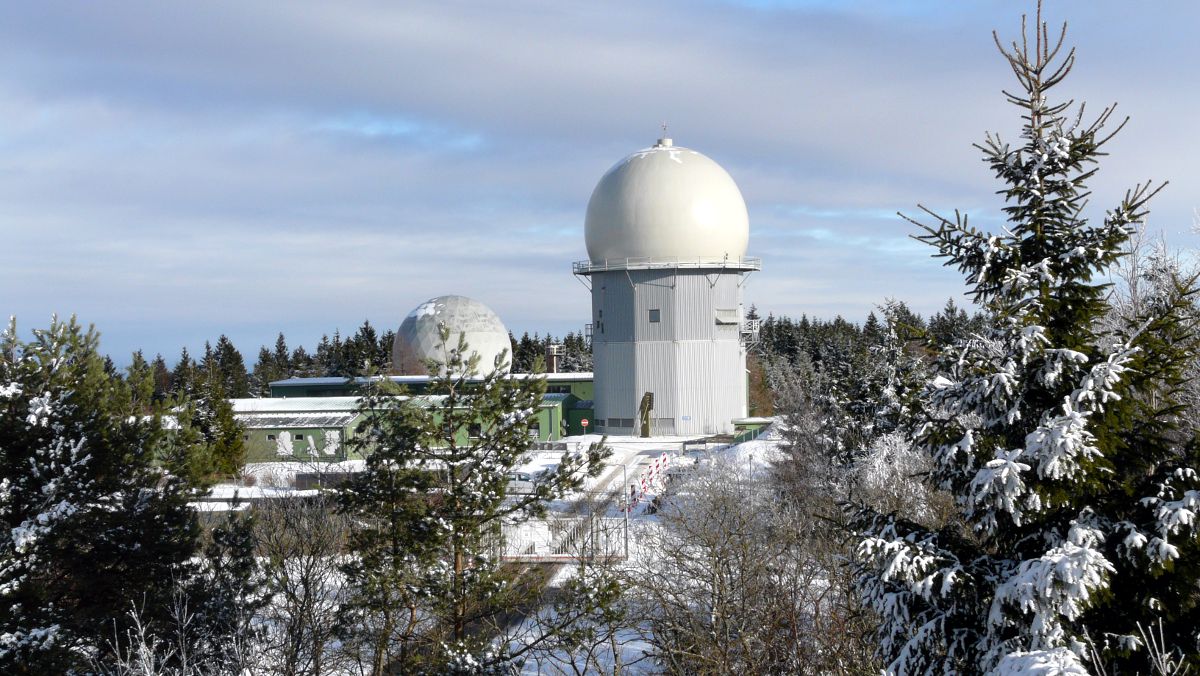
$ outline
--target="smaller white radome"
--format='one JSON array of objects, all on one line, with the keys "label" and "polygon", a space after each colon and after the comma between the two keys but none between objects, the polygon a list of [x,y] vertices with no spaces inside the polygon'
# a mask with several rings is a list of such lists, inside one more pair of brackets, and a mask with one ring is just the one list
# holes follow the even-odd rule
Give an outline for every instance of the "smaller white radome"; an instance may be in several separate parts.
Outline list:
[{"label": "smaller white radome", "polygon": [[[447,295],[430,299],[413,309],[405,318],[397,331],[393,347],[393,370],[400,375],[429,375],[427,360],[443,362],[446,356],[441,343],[439,327],[445,325],[450,331],[448,347],[456,347],[460,335],[464,337],[471,351],[479,355],[479,372],[484,375],[492,370],[497,356],[511,348],[509,332],[499,317],[483,303],[463,296]],[[511,355],[506,353],[504,372],[508,372]]]},{"label": "smaller white radome", "polygon": [[592,263],[641,258],[662,259],[739,259],[746,254],[749,236],[749,225],[745,202],[734,180],[720,165],[699,152],[675,145],[664,137],[654,146],[629,155],[606,172],[595,188],[588,204],[585,226],[586,247]]}]

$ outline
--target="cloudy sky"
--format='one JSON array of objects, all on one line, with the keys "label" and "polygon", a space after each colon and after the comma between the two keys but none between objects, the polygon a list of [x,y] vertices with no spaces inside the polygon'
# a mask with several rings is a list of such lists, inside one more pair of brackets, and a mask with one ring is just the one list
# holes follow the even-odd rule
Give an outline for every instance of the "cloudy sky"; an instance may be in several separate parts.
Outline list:
[{"label": "cloudy sky", "polygon": [[[495,309],[514,332],[578,330],[588,319],[588,293],[570,274],[570,262],[585,258],[582,228],[585,206],[597,179],[622,156],[653,143],[664,120],[677,144],[700,150],[722,164],[742,187],[751,217],[751,252],[765,261],[747,286],[747,300],[774,314],[861,317],[886,297],[902,298],[926,315],[962,290],[957,274],[940,266],[895,213],[922,203],[939,210],[963,209],[984,225],[997,225],[996,186],[972,145],[989,129],[1011,135],[1019,121],[999,92],[1013,83],[991,40],[992,28],[1011,40],[1033,1],[891,0],[614,1],[580,4],[558,1],[440,2],[4,3],[0,13],[0,309],[28,328],[72,312],[103,331],[105,348],[118,356],[139,347],[169,356],[227,333],[249,357],[282,330],[293,345],[362,323],[393,327],[423,299],[449,292],[476,297]],[[1054,25],[1068,19],[1080,62],[1061,92],[1096,109],[1115,101],[1131,119],[1094,184],[1096,210],[1114,203],[1126,186],[1151,177],[1172,182],[1155,202],[1150,224],[1178,247],[1194,247],[1193,211],[1199,205],[1200,5],[1192,1],[1048,0],[1047,17]]]}]

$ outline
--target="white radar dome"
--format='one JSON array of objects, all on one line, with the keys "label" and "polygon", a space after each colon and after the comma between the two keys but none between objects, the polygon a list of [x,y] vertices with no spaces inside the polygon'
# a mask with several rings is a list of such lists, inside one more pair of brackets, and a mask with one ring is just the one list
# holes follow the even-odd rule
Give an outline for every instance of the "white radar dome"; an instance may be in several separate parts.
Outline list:
[{"label": "white radar dome", "polygon": [[[470,351],[478,354],[480,358],[478,368],[481,375],[492,371],[496,357],[503,351],[511,351],[509,332],[499,317],[483,303],[463,296],[447,295],[430,299],[414,309],[405,317],[396,334],[393,349],[393,370],[402,375],[429,375],[426,359],[444,363],[446,357],[441,344],[439,327],[445,325],[450,332],[447,348],[456,347],[460,335],[464,337]],[[504,360],[508,364],[512,358],[510,353]],[[507,373],[510,368],[506,365],[503,370]]]},{"label": "white radar dome", "polygon": [[671,139],[660,139],[655,146],[634,153],[617,163],[599,181],[588,204],[585,226],[586,247],[592,263],[632,258],[703,259],[739,259],[745,255],[749,236],[748,216],[744,200],[733,178],[718,164],[699,152],[673,145]]}]

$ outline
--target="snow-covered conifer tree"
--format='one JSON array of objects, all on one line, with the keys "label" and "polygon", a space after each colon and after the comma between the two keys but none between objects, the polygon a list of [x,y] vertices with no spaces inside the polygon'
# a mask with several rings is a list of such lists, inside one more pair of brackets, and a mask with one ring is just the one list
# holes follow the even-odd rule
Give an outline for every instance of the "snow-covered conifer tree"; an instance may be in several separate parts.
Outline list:
[{"label": "snow-covered conifer tree", "polygon": [[1108,290],[1103,281],[1156,190],[1139,184],[1096,223],[1083,218],[1088,181],[1107,140],[1112,107],[1086,122],[1082,108],[1051,101],[1048,95],[1070,72],[1075,52],[1062,50],[1063,36],[1052,42],[1039,12],[1033,38],[1001,48],[1020,85],[1007,99],[1021,110],[1024,130],[1015,146],[989,134],[980,149],[1002,185],[1007,225],[994,235],[970,228],[964,215],[949,219],[927,212],[934,220],[921,237],[965,274],[974,299],[994,314],[996,328],[941,352],[941,371],[924,394],[924,420],[915,437],[932,461],[931,480],[956,497],[959,521],[935,532],[893,515],[862,511],[856,563],[862,595],[881,617],[881,653],[891,673],[1082,673],[1094,659],[1129,672],[1150,670],[1140,628],[1161,625],[1166,642],[1188,654],[1193,668],[1200,666],[1198,599],[1200,553],[1194,519],[1200,507],[1200,457],[1195,439],[1175,435],[1182,378],[1197,344],[1188,309],[1192,280],[1174,283],[1170,291],[1113,331],[1104,329]]},{"label": "snow-covered conifer tree", "polygon": [[[839,353],[831,350],[823,364],[813,366],[802,353],[792,365],[775,358],[769,375],[776,398],[776,406],[784,418],[784,457],[774,464],[776,479],[796,498],[804,501],[822,493],[831,507],[834,501],[858,497],[859,484],[846,481],[864,475],[855,465],[874,462],[879,439],[902,428],[912,419],[927,369],[913,337],[917,332],[905,319],[909,314],[904,305],[890,300],[879,308],[884,321],[875,318],[870,344]],[[895,446],[895,439],[887,441],[889,449]]]},{"label": "snow-covered conifer tree", "polygon": [[0,578],[0,674],[59,674],[88,664],[103,663],[114,638],[127,636],[129,612],[135,602],[161,618],[167,613],[175,577],[185,575],[196,546],[196,517],[186,505],[185,484],[157,467],[155,462],[172,442],[159,413],[144,414],[153,389],[148,369],[134,386],[107,373],[94,330],[84,331],[75,320],[54,322],[27,342],[18,339],[14,320],[0,338]]}]

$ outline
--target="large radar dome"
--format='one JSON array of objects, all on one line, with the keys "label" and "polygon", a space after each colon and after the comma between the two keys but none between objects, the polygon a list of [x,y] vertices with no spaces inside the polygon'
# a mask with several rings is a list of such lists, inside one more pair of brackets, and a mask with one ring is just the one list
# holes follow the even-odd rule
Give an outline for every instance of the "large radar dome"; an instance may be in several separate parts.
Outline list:
[{"label": "large radar dome", "polygon": [[588,204],[585,229],[587,250],[592,263],[633,258],[698,259],[739,259],[745,255],[749,236],[748,216],[744,200],[735,182],[721,166],[701,153],[673,145],[670,139],[660,139],[655,146],[632,154],[616,164],[599,181]]},{"label": "large radar dome", "polygon": [[[429,375],[426,360],[445,361],[446,356],[442,349],[439,331],[441,324],[450,330],[448,347],[456,347],[460,335],[464,337],[470,351],[479,354],[479,372],[484,375],[492,370],[497,355],[511,348],[509,332],[499,317],[483,303],[463,296],[448,295],[433,298],[419,305],[407,315],[398,329],[393,346],[393,369],[401,375]],[[504,372],[508,372],[509,367],[505,365]],[[504,361],[510,362],[511,354]]]}]

